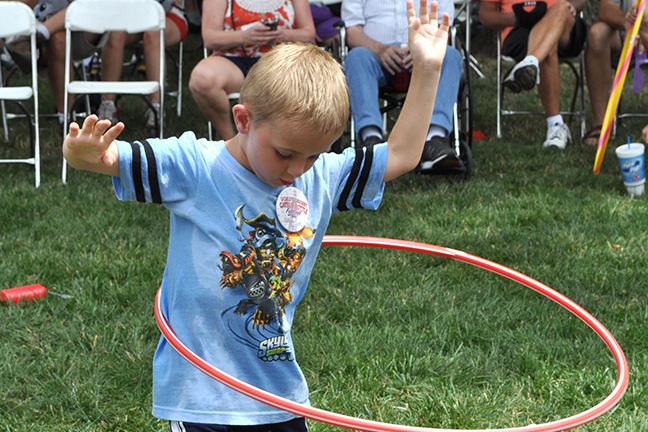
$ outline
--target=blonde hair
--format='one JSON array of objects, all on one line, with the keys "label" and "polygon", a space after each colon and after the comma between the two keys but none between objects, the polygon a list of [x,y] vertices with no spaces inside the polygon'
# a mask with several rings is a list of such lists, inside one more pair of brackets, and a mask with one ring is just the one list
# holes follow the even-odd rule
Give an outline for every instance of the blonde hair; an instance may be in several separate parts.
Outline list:
[{"label": "blonde hair", "polygon": [[240,102],[250,110],[255,123],[269,122],[275,120],[288,121],[296,126],[307,125],[319,133],[342,133],[348,119],[349,111],[349,95],[344,73],[340,64],[328,53],[314,45],[303,43],[283,43],[264,55],[250,70],[242,86],[240,94]]}]

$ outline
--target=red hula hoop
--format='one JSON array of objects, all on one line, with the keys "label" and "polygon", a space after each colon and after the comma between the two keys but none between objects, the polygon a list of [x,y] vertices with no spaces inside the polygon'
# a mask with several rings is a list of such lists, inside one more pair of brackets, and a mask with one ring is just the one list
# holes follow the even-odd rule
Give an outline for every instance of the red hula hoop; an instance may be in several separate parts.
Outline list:
[{"label": "red hula hoop", "polygon": [[[485,432],[501,431],[506,432],[520,431],[533,432],[563,431],[574,428],[594,420],[612,409],[621,399],[628,385],[629,371],[626,358],[620,346],[613,336],[598,320],[576,303],[549,287],[525,275],[498,264],[467,253],[443,247],[415,242],[375,237],[343,236],[328,235],[324,237],[322,245],[360,246],[402,250],[439,256],[465,262],[508,278],[536,291],[564,307],[583,321],[601,337],[612,353],[617,364],[618,376],[616,384],[612,391],[605,399],[595,406],[571,417],[543,424],[501,429],[475,430]],[[304,405],[282,398],[250,385],[227,374],[210,364],[194,353],[178,338],[161,312],[160,297],[158,290],[155,303],[155,317],[162,334],[179,354],[207,375],[227,386],[258,401],[299,416],[341,427],[370,432],[392,431],[397,432],[450,432],[459,430],[415,427],[384,423],[347,416]]]}]

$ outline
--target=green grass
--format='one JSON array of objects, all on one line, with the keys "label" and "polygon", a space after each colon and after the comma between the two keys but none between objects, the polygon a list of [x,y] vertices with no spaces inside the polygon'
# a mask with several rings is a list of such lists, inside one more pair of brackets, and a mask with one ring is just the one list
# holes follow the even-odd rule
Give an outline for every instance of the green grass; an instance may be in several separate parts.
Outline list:
[{"label": "green grass", "polygon": [[[331,246],[323,248],[308,291],[297,313],[294,331],[297,357],[310,385],[312,405],[348,415],[410,425],[444,428],[499,428],[551,421],[578,413],[601,401],[615,384],[616,366],[604,343],[584,323],[550,300],[509,280],[467,264],[409,252]],[[60,132],[53,121],[43,123],[43,180],[40,189],[33,188],[33,170],[25,165],[3,165],[0,177],[0,289],[40,282],[52,291],[75,296],[67,300],[52,295],[33,303],[0,306],[0,431],[166,431],[165,423],[151,417],[151,361],[159,336],[153,317],[152,301],[165,265],[169,214],[158,206],[118,202],[107,177],[70,170],[67,185],[60,184]],[[629,134],[638,141],[642,123],[627,122],[609,147],[599,176],[591,174],[595,150],[578,144],[576,126],[571,128],[577,143],[560,152],[541,149],[545,128],[542,116],[507,119],[503,137],[473,143],[475,174],[468,183],[446,177],[404,176],[389,184],[379,212],[355,211],[334,216],[328,233],[390,237],[440,245],[474,254],[527,274],[572,298],[608,327],[626,351],[631,373],[628,392],[614,411],[577,430],[588,431],[640,431],[648,429],[648,337],[646,287],[648,201],[627,197],[613,150]],[[480,57],[488,78],[474,81],[475,127],[491,138],[495,135],[494,61]],[[200,137],[206,135],[206,123],[186,91],[181,119],[175,117],[174,100],[168,99],[167,134],[195,129]],[[123,98],[126,140],[144,137],[141,101]],[[3,156],[27,150],[23,125],[15,124],[10,143],[2,143]],[[627,91],[626,106],[640,111],[646,94],[634,95]],[[185,77],[201,52],[188,50]],[[521,103],[532,105],[537,97],[534,93],[516,97]],[[312,431],[332,430],[328,425],[310,423]],[[49,96],[43,84],[44,108]]]}]

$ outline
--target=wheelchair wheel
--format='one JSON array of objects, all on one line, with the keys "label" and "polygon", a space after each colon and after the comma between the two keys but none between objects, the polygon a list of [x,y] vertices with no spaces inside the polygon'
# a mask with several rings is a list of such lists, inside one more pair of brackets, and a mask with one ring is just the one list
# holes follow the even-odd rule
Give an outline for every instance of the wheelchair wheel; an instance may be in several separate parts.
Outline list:
[{"label": "wheelchair wheel", "polygon": [[457,169],[457,173],[460,180],[468,180],[472,177],[473,171],[473,166],[472,151],[470,146],[467,142],[467,140],[461,140],[459,145],[460,147],[460,151],[459,158],[461,162],[460,166]]}]

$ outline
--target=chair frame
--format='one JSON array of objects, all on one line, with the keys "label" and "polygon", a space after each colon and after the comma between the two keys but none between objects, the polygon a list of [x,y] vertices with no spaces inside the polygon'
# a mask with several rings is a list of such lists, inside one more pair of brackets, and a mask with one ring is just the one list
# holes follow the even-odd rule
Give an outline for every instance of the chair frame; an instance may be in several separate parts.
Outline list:
[{"label": "chair frame", "polygon": [[[33,133],[30,126],[30,137],[34,156],[26,159],[1,159],[0,163],[27,163],[35,166],[35,186],[40,187],[40,147],[38,90],[36,56],[31,56],[32,70],[31,86],[3,87],[0,71],[0,99],[2,101],[3,126],[5,133],[5,137],[8,138],[8,133],[4,101],[11,101],[17,104],[25,114],[33,128]],[[31,52],[36,53],[36,20],[32,9],[23,3],[11,1],[12,2],[0,2],[0,33],[0,37],[29,35]],[[25,108],[21,101],[33,99],[33,115]]]},{"label": "chair frame", "polygon": [[[69,5],[66,11],[65,24],[66,35],[65,58],[65,77],[64,110],[66,114],[64,118],[63,133],[67,133],[69,110],[68,94],[103,94],[107,93],[140,95],[152,109],[153,107],[147,96],[159,90],[160,94],[160,111],[157,117],[159,129],[159,137],[163,138],[164,100],[164,77],[165,51],[164,34],[166,23],[166,15],[163,7],[155,0],[111,0],[109,6],[102,0],[76,0]],[[70,81],[71,53],[71,32],[78,31],[97,33],[103,33],[107,31],[125,31],[129,33],[140,33],[154,30],[159,32],[160,42],[160,50],[159,81],[114,82],[98,81]],[[66,161],[63,160],[62,181],[66,183]],[[134,7],[142,8],[144,11],[125,13],[125,11],[133,11]]]},{"label": "chair frame", "polygon": [[[584,49],[576,57],[564,58],[559,58],[559,64],[566,64],[570,69],[574,75],[576,81],[573,92],[571,105],[569,111],[560,111],[560,114],[569,117],[568,124],[573,116],[578,116],[580,120],[581,137],[585,136],[586,130],[585,86],[584,76],[585,66]],[[516,63],[509,57],[502,55],[501,50],[501,32],[497,32],[497,113],[496,134],[497,138],[502,138],[502,124],[503,116],[518,115],[546,115],[544,111],[504,109],[504,100],[505,88],[502,84],[506,74],[502,75],[502,62],[505,61]],[[580,102],[580,108],[576,111],[576,102],[578,98]],[[575,63],[579,65],[577,70]]]}]

